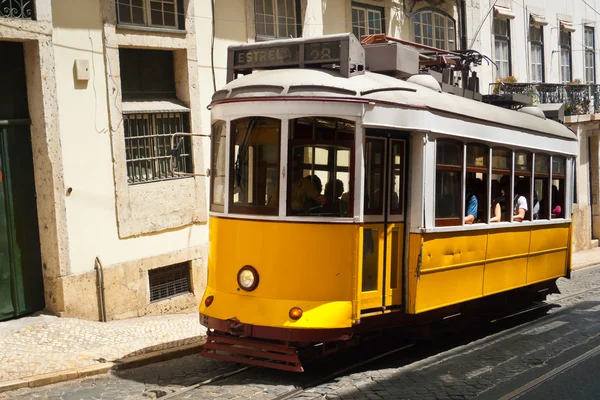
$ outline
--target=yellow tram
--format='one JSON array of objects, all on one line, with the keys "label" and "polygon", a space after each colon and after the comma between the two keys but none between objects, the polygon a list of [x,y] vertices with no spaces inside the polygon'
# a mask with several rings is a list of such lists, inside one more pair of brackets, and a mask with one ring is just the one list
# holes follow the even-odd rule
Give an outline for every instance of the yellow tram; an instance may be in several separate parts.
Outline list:
[{"label": "yellow tram", "polygon": [[[319,343],[346,342],[360,332],[401,325],[417,318],[441,319],[469,307],[486,307],[486,299],[517,294],[525,299],[542,298],[554,290],[556,278],[570,276],[571,216],[574,160],[577,154],[577,138],[571,130],[530,106],[517,111],[478,102],[461,94],[442,93],[439,82],[430,75],[419,74],[400,80],[402,69],[410,70],[422,55],[399,44],[384,43],[385,51],[394,53],[396,71],[372,72],[368,54],[382,55],[360,44],[352,34],[234,46],[229,49],[228,84],[214,94],[210,108],[212,116],[209,279],[199,310],[201,324],[210,329],[204,356],[302,372],[297,349]],[[473,215],[473,198],[477,204]]]}]

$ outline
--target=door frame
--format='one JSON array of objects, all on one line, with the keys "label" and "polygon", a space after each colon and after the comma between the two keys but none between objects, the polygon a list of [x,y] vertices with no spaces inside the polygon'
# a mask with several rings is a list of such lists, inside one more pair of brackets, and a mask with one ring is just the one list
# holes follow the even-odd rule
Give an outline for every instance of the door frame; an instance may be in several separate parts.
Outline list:
[{"label": "door frame", "polygon": [[[403,131],[386,129],[366,128],[364,136],[364,151],[366,155],[366,144],[368,139],[383,140],[384,161],[383,172],[383,201],[381,215],[368,215],[363,213],[363,235],[365,229],[378,229],[378,245],[379,254],[377,272],[377,290],[363,292],[361,286],[359,292],[361,303],[361,314],[401,308],[405,302],[406,296],[405,290],[406,270],[406,238],[408,233],[407,222],[407,216],[409,197],[409,170],[410,160],[409,153],[411,136],[409,132]],[[393,175],[392,152],[394,142],[400,142],[404,144],[402,166],[402,206],[401,204],[402,214],[391,214],[391,192]],[[390,243],[394,231],[400,227],[402,231],[397,237],[399,249],[397,287],[392,289],[390,285],[392,269],[390,265],[392,257],[392,247]],[[365,171],[363,189],[367,193],[367,160],[365,156]],[[361,261],[361,277],[363,272],[362,259]],[[364,238],[360,245],[364,246]],[[357,284],[362,285],[362,281]]]}]

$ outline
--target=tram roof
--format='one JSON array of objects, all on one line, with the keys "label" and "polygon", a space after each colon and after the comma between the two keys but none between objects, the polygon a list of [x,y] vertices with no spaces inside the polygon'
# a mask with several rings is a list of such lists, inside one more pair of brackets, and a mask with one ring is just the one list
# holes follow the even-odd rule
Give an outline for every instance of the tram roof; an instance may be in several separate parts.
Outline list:
[{"label": "tram roof", "polygon": [[224,100],[259,97],[306,97],[347,98],[396,104],[402,106],[428,109],[431,112],[448,113],[462,116],[468,119],[475,119],[508,126],[520,130],[535,131],[548,135],[576,141],[577,137],[574,132],[564,125],[553,120],[545,119],[526,113],[503,108],[447,93],[439,92],[421,85],[377,73],[367,71],[363,74],[347,78],[332,70],[291,68],[289,69],[265,70],[242,76],[232,81],[213,95],[213,104]]}]

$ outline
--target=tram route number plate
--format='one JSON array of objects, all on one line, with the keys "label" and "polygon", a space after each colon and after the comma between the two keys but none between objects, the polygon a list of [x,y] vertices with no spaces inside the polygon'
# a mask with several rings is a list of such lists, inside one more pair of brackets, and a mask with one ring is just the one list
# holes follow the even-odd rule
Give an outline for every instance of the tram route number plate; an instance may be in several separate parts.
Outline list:
[{"label": "tram route number plate", "polygon": [[[277,65],[288,65],[299,64],[299,59],[300,47],[297,43],[292,45],[280,45],[272,47],[236,50],[234,53],[234,67],[240,67],[264,66]],[[329,41],[325,42],[306,43],[304,46],[304,62],[309,63],[318,63],[339,61],[340,57],[340,41]]]}]

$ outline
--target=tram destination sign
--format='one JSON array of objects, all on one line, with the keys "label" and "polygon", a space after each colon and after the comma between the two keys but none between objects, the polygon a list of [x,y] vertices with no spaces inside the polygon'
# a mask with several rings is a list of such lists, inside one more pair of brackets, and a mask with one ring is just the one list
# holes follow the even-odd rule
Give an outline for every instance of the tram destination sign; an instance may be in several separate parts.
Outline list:
[{"label": "tram destination sign", "polygon": [[228,82],[234,79],[240,73],[250,73],[254,69],[275,69],[285,67],[314,68],[320,65],[338,65],[342,74],[346,76],[351,75],[351,65],[360,64],[364,66],[364,50],[356,38],[351,34],[341,34],[307,39],[301,38],[280,40],[234,46],[230,46],[228,50]]}]

